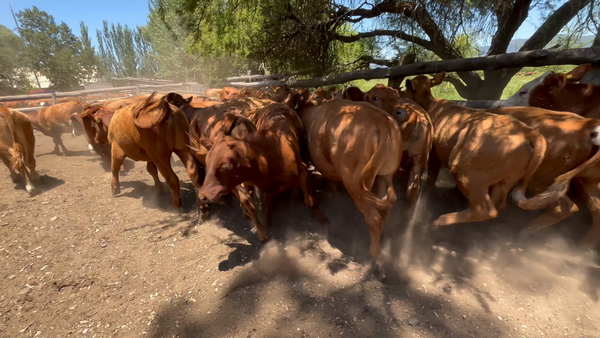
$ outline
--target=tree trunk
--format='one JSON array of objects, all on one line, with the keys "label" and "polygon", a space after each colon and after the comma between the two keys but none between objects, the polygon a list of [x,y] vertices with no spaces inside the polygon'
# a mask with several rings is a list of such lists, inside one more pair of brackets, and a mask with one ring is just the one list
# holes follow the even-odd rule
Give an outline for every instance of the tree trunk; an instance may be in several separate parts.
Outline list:
[{"label": "tree trunk", "polygon": [[[406,76],[400,76],[396,77],[390,77],[388,81],[388,87],[390,87],[399,90],[405,77]],[[411,52],[404,55],[403,56],[401,60],[400,65],[405,65],[414,63],[414,62],[416,58],[416,54]]]}]

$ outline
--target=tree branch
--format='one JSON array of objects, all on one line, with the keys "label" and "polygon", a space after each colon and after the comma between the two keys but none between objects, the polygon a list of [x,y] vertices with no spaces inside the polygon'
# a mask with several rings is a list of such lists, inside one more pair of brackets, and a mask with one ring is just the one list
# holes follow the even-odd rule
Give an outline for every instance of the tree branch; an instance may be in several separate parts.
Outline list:
[{"label": "tree branch", "polygon": [[425,48],[430,50],[436,48],[436,45],[430,41],[425,40],[421,38],[407,34],[402,31],[398,30],[375,30],[373,31],[360,33],[350,36],[345,36],[334,33],[333,32],[332,37],[336,40],[347,43],[355,42],[361,39],[366,38],[381,36],[388,36],[392,37],[399,38],[406,41],[412,42]]},{"label": "tree branch", "polygon": [[468,97],[471,93],[472,95],[472,90],[465,85],[461,80],[451,75],[449,75],[445,77],[444,81],[446,81],[450,83],[454,86],[458,93],[461,97]]},{"label": "tree branch", "polygon": [[585,7],[592,1],[590,0],[569,0],[560,7],[551,15],[547,19],[530,38],[530,39],[525,42],[519,51],[526,51],[543,48],[547,44],[558,34],[563,27]]},{"label": "tree branch", "polygon": [[493,55],[505,53],[512,38],[516,32],[528,16],[532,0],[516,0],[514,6],[505,5],[506,2],[500,2],[497,8],[496,13],[498,24],[498,28],[492,39],[491,45],[487,55]]}]

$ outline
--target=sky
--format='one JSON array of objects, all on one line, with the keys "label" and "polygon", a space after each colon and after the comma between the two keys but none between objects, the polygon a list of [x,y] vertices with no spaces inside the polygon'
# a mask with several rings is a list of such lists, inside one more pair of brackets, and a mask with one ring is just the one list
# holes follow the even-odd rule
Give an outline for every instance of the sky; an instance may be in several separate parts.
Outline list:
[{"label": "sky", "polygon": [[[102,29],[102,22],[126,24],[131,27],[146,24],[148,12],[148,0],[13,0],[9,1],[15,13],[24,9],[36,6],[54,16],[57,23],[63,21],[72,29],[73,33],[80,36],[79,22],[83,21],[88,26],[92,43],[96,46],[96,29]],[[531,36],[539,24],[540,17],[538,12],[534,11],[515,34],[514,39],[525,39]],[[9,8],[7,0],[0,0],[0,23],[14,31],[16,27]]]},{"label": "sky", "polygon": [[[90,35],[95,46],[96,29],[102,29],[104,19],[110,23],[117,23],[126,24],[131,27],[135,27],[146,23],[149,11],[147,0],[9,0],[15,14],[24,9],[35,6],[53,16],[58,24],[63,20],[71,29],[75,35],[80,36],[80,22],[83,21],[88,26]],[[7,0],[0,0],[0,24],[5,26],[15,31],[16,28]]]}]

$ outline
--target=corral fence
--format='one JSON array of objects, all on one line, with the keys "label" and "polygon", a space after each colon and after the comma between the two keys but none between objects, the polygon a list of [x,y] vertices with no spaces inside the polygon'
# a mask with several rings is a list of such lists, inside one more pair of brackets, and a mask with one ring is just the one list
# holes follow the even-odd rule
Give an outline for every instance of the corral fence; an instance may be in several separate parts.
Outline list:
[{"label": "corral fence", "polygon": [[[167,92],[168,91],[175,91],[181,94],[194,95],[204,95],[207,89],[206,85],[195,83],[165,83],[161,84],[153,84],[116,87],[107,87],[103,88],[64,92],[48,93],[24,95],[0,96],[0,102],[21,101],[26,101],[44,99],[52,99],[52,105],[56,104],[58,98],[85,96],[93,94],[122,93],[124,98],[130,94],[135,95],[147,93],[153,91]],[[39,110],[44,107],[38,107],[16,108],[23,112]],[[103,85],[97,84],[100,88]],[[102,100],[94,100],[97,101],[104,101]],[[114,98],[115,100],[120,98]]]},{"label": "corral fence", "polygon": [[[309,79],[298,79],[296,74],[250,75],[226,78],[229,85],[240,88],[245,87],[255,88],[286,85],[290,87],[314,88],[323,86],[341,84],[356,80],[386,79],[395,80],[408,76],[438,73],[442,71],[451,72],[492,70],[529,67],[537,67],[555,65],[578,65],[586,63],[600,64],[600,47],[586,48],[561,50],[555,49],[544,49],[522,52],[510,53],[481,57],[430,62],[412,63],[392,67],[361,70]],[[459,104],[474,108],[490,108],[500,106],[503,100],[471,100],[469,101],[454,101]]]}]

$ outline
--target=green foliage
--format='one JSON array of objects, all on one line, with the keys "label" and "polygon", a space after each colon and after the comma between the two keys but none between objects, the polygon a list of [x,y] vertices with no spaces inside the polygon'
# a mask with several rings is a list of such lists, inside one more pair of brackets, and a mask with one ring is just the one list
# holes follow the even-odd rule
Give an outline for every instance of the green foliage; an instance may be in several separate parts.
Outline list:
[{"label": "green foliage", "polygon": [[144,28],[131,29],[127,25],[123,26],[120,23],[116,25],[112,24],[109,26],[108,22],[104,21],[102,31],[97,30],[98,45],[98,53],[101,63],[102,71],[106,76],[113,77],[136,77],[140,76],[153,77],[158,70],[153,51],[148,41],[147,33],[144,32]]},{"label": "green foliage", "polygon": [[27,76],[28,59],[26,55],[25,48],[20,38],[5,26],[0,25],[0,95],[8,95],[26,92],[32,86]]},{"label": "green foliage", "polygon": [[34,69],[40,72],[49,79],[53,87],[64,90],[79,86],[85,80],[93,77],[93,70],[88,61],[82,61],[82,41],[74,35],[69,27],[63,22],[57,25],[52,16],[34,6],[30,9],[26,9],[16,14],[21,24],[21,33],[23,38],[27,43]]},{"label": "green foliage", "polygon": [[356,69],[362,65],[354,62],[361,56],[375,52],[377,45],[375,39],[366,39],[351,43],[343,43],[331,38],[330,28],[338,34],[355,33],[350,25],[341,23],[333,27],[320,27],[311,25],[327,19],[327,13],[331,8],[331,1],[327,0],[310,1],[306,0],[277,1],[265,0],[235,0],[231,1],[209,0],[158,0],[157,7],[159,12],[165,13],[173,9],[186,30],[190,32],[191,40],[190,51],[203,58],[218,59],[231,63],[231,75],[240,75],[240,70],[257,70],[262,63],[270,73],[288,72],[312,69],[314,76],[349,69]]},{"label": "green foliage", "polygon": [[98,73],[99,69],[98,65],[99,61],[95,54],[93,47],[92,47],[90,38],[88,33],[88,29],[84,22],[80,22],[80,30],[82,47],[80,55],[80,64],[83,71],[82,76],[85,81],[92,81]]}]

